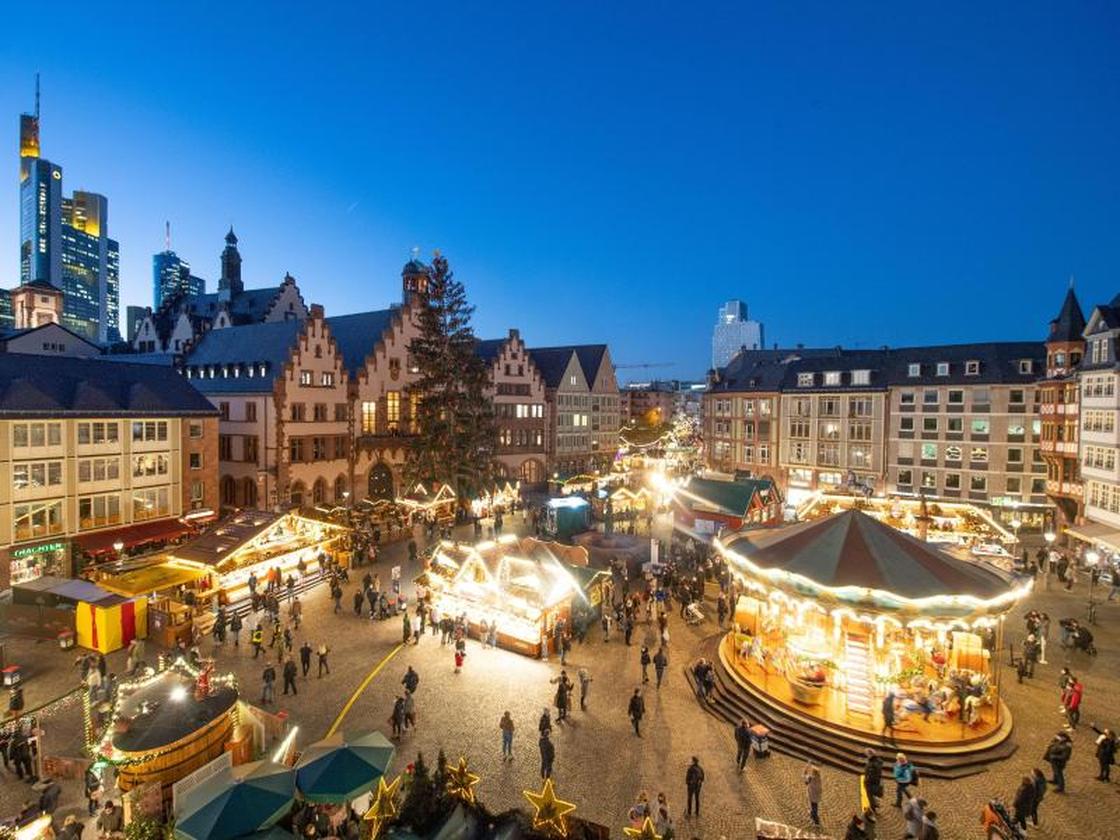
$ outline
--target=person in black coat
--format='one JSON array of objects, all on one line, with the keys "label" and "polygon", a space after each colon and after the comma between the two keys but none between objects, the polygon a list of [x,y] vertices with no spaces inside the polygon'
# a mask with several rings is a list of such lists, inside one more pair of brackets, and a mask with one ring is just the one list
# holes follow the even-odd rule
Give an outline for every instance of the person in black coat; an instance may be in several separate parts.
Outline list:
[{"label": "person in black coat", "polygon": [[287,696],[290,687],[292,695],[297,695],[298,691],[295,680],[298,673],[297,666],[292,658],[288,657],[283,668],[283,694]]},{"label": "person in black coat", "polygon": [[1091,724],[1092,729],[1098,734],[1095,753],[1099,767],[1099,772],[1096,780],[1109,782],[1111,765],[1115,763],[1115,759],[1117,748],[1117,740],[1115,734],[1109,728],[1099,729],[1095,724]]},{"label": "person in black coat", "polygon": [[878,811],[878,801],[883,795],[883,783],[882,779],[883,761],[871,748],[867,748],[865,765],[863,774],[864,780],[864,785],[872,810]]},{"label": "person in black coat", "polygon": [[410,666],[409,666],[402,680],[402,683],[409,692],[414,694],[418,686],[420,678],[416,671]]},{"label": "person in black coat", "polygon": [[644,701],[641,695],[641,690],[637,687],[629,700],[628,709],[628,714],[631,720],[636,736],[641,737],[640,726],[641,720],[644,715]]},{"label": "person in black coat", "polygon": [[541,734],[539,741],[539,747],[541,759],[541,778],[546,779],[551,778],[555,756],[555,748],[550,739],[548,732],[546,731]]},{"label": "person in black coat", "polygon": [[700,765],[698,757],[693,756],[690,764],[686,771],[687,808],[686,815],[692,816],[694,805],[696,817],[700,816],[700,798],[701,788],[705,778],[703,770]]},{"label": "person in black coat", "polygon": [[749,721],[743,717],[735,728],[734,733],[737,748],[736,763],[738,772],[742,773],[750,755],[751,747],[751,735],[749,727]]},{"label": "person in black coat", "polygon": [[1027,827],[1027,819],[1032,813],[1034,807],[1035,791],[1034,782],[1030,776],[1023,776],[1020,785],[1015,794],[1013,801],[1013,819],[1024,831]]},{"label": "person in black coat", "polygon": [[1044,754],[1043,759],[1050,764],[1053,772],[1053,779],[1051,780],[1055,787],[1055,791],[1059,793],[1065,793],[1065,783],[1064,770],[1071,757],[1072,751],[1072,744],[1068,735],[1064,732],[1060,732],[1053,737]]}]

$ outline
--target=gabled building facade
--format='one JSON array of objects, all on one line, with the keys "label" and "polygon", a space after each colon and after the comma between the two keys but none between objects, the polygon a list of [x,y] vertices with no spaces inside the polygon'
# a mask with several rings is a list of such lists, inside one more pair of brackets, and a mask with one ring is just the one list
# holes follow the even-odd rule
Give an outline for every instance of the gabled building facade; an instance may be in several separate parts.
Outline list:
[{"label": "gabled building facade", "polygon": [[1055,531],[1073,524],[1080,520],[1083,504],[1083,488],[1079,457],[1080,417],[1080,391],[1078,372],[1084,355],[1086,322],[1071,283],[1057,317],[1050,322],[1046,345],[1045,377],[1038,384],[1038,406],[1041,429],[1039,448],[1046,465],[1046,495],[1055,507]]},{"label": "gabled building facade", "polygon": [[490,365],[490,390],[498,433],[497,454],[499,472],[503,478],[533,485],[547,480],[545,439],[548,423],[546,416],[546,385],[517,329],[510,329],[506,338],[478,341],[476,353]]},{"label": "gabled building facade", "polygon": [[271,509],[299,506],[345,504],[349,490],[350,435],[349,380],[342,357],[321,308],[313,306],[307,320],[282,320],[218,329],[206,333],[184,361],[184,372],[190,382],[219,410],[220,497],[222,506]]},{"label": "gabled building facade", "polygon": [[1084,481],[1084,517],[1090,522],[1113,528],[1112,543],[1120,548],[1120,505],[1120,432],[1117,421],[1120,416],[1120,359],[1117,348],[1120,337],[1120,294],[1109,303],[1095,306],[1084,331],[1085,347],[1079,371],[1080,412],[1079,453],[1081,473]]}]

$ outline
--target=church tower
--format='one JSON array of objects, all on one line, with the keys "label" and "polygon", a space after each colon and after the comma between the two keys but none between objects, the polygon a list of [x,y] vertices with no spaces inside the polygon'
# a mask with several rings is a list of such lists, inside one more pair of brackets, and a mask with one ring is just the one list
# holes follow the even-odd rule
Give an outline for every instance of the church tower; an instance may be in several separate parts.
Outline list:
[{"label": "church tower", "polygon": [[241,267],[242,259],[237,247],[238,240],[231,225],[231,227],[225,238],[226,246],[221,255],[221,274],[218,287],[220,299],[228,300],[241,294],[244,289],[241,274]]},{"label": "church tower", "polygon": [[404,304],[411,304],[416,298],[427,294],[429,278],[429,268],[419,258],[419,248],[413,248],[411,258],[402,269],[402,287],[403,291],[402,298]]}]

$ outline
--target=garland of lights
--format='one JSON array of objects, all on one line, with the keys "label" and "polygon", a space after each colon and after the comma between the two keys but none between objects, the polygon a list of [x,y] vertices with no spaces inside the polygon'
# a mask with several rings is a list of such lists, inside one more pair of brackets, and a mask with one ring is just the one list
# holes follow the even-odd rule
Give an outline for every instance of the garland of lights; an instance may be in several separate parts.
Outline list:
[{"label": "garland of lights", "polygon": [[85,686],[79,686],[57,698],[33,709],[23,712],[18,716],[9,718],[0,725],[0,732],[8,734],[13,733],[25,724],[51,717],[61,711],[68,710],[83,700],[88,693]]},{"label": "garland of lights", "polygon": [[[92,756],[116,767],[126,767],[149,762],[176,751],[181,747],[175,746],[156,751],[147,751],[141,758],[122,758],[112,745],[112,734],[120,717],[121,702],[124,697],[152,684],[170,670],[178,670],[196,681],[202,672],[180,656],[161,671],[147,666],[142,676],[118,686],[111,715],[100,738],[93,737],[88,740],[86,749]],[[232,673],[221,676],[210,676],[211,686],[223,686],[238,690],[237,678]],[[239,724],[240,718],[236,703],[231,714],[235,728]],[[87,691],[86,714],[90,714]],[[93,728],[91,723],[89,727],[91,736]]]}]

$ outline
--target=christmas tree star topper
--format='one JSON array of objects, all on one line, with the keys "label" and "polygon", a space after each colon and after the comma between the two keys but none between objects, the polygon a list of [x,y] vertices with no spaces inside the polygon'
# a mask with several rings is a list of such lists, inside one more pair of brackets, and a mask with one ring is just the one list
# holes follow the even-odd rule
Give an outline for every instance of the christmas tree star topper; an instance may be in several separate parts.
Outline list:
[{"label": "christmas tree star topper", "polygon": [[568,833],[566,815],[576,810],[575,804],[561,800],[556,797],[551,779],[546,779],[541,793],[526,790],[522,793],[530,802],[535,810],[532,822],[533,829],[547,831],[561,837],[566,837]]}]

